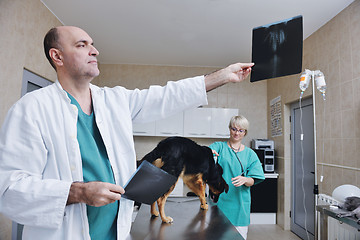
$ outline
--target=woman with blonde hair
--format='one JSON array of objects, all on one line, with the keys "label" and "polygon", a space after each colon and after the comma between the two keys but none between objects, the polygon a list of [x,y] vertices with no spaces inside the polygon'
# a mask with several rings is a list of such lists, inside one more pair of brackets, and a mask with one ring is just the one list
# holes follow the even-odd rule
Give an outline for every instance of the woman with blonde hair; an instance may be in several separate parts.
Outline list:
[{"label": "woman with blonde hair", "polygon": [[227,194],[221,194],[219,199],[217,205],[236,228],[245,240],[247,238],[248,226],[250,223],[250,210],[251,200],[250,187],[265,180],[263,169],[256,153],[251,149],[242,144],[242,140],[247,134],[249,127],[249,122],[244,116],[235,116],[231,118],[229,125],[230,137],[227,141],[217,142],[214,143],[209,146],[217,157],[217,161],[223,167],[223,177],[229,186],[229,190]]}]

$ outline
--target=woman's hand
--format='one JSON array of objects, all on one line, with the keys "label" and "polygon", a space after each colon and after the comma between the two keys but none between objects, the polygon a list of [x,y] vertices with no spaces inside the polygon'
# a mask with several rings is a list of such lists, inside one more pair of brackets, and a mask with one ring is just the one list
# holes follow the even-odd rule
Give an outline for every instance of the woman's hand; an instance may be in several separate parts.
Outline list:
[{"label": "woman's hand", "polygon": [[212,152],[215,156],[219,156],[219,154],[214,150],[212,150]]},{"label": "woman's hand", "polygon": [[239,175],[240,176],[235,177],[230,180],[232,180],[232,184],[236,187],[240,187],[240,186],[244,185],[248,187],[252,186],[254,183],[254,179],[252,178],[250,178]]}]

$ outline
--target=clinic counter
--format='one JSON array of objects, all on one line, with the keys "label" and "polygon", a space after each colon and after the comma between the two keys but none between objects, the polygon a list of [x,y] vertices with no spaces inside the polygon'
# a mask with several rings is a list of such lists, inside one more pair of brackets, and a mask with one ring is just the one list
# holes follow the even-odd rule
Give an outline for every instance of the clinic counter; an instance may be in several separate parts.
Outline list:
[{"label": "clinic counter", "polygon": [[241,240],[243,239],[236,229],[218,208],[208,199],[209,210],[200,210],[200,202],[198,197],[169,197],[165,206],[165,214],[173,218],[174,222],[171,224],[162,223],[161,218],[159,217],[152,218],[150,212],[150,206],[148,205],[142,204],[134,222],[133,222],[130,234],[132,240],[164,240],[168,239],[177,240],[226,240],[230,239],[235,240]]}]

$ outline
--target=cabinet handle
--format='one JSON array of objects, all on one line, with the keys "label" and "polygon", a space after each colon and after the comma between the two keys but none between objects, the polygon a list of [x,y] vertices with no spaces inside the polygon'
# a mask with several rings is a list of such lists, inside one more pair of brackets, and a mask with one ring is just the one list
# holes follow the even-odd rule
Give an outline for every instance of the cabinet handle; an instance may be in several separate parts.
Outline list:
[{"label": "cabinet handle", "polygon": [[171,135],[178,134],[176,131],[175,133],[169,132],[161,132],[159,133],[164,134]]},{"label": "cabinet handle", "polygon": [[193,135],[197,136],[201,135],[202,136],[207,134],[204,133],[200,133],[202,134],[196,133],[189,133],[189,135]]},{"label": "cabinet handle", "polygon": [[133,133],[148,133],[145,131],[133,131]]}]

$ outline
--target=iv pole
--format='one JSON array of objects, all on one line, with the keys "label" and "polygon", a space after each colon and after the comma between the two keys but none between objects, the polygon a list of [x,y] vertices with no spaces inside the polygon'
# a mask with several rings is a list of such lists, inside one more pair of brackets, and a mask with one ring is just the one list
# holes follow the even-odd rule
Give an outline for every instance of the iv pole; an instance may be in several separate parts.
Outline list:
[{"label": "iv pole", "polygon": [[314,187],[313,191],[314,195],[314,199],[315,207],[314,205],[315,217],[314,221],[315,225],[315,232],[314,236],[316,240],[318,239],[318,213],[316,212],[316,208],[318,201],[318,195],[319,193],[317,181],[317,159],[316,134],[316,114],[315,87],[315,71],[312,71],[312,88],[313,108],[313,116],[314,140]]},{"label": "iv pole", "polygon": [[[312,89],[313,111],[313,129],[314,151],[314,186],[313,190],[314,198],[314,213],[315,211],[314,217],[315,231],[314,236],[316,240],[318,239],[318,215],[316,211],[316,207],[318,203],[318,197],[319,191],[317,181],[317,149],[316,145],[317,141],[316,122],[316,107],[315,88],[315,84],[319,91],[322,92],[323,98],[325,101],[325,94],[326,86],[325,79],[323,73],[319,70],[311,71],[306,68],[301,76],[300,85],[301,93],[300,100],[302,97],[303,93],[309,85],[309,77],[312,81]],[[307,229],[305,225],[306,232]]]}]

